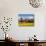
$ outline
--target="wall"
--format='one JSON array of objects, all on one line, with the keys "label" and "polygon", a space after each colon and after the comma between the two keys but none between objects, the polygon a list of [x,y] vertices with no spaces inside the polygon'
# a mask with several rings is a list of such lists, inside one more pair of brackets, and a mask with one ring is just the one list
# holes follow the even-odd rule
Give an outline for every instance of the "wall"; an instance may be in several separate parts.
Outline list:
[{"label": "wall", "polygon": [[[0,16],[3,16],[1,17],[5,16],[8,17],[6,16],[11,17],[13,17],[13,20],[12,25],[10,31],[8,31],[9,36],[13,38],[13,39],[20,40],[26,40],[30,38],[28,37],[32,37],[35,33],[37,35],[37,39],[41,40],[45,40],[45,17],[46,13],[44,12],[46,12],[46,8],[45,7],[35,8],[31,7],[28,0],[0,0]],[[18,18],[18,16],[16,16],[20,13],[31,13],[35,14],[35,26],[33,27],[20,27],[16,25]],[[0,38],[1,40],[3,38],[4,39],[1,35]],[[1,33],[3,32],[1,30],[0,33],[2,35]]]}]

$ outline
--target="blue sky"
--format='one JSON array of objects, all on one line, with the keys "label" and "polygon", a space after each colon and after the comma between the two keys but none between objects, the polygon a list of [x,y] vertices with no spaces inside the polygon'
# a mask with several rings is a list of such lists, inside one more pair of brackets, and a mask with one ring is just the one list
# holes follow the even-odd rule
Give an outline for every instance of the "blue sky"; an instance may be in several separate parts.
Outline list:
[{"label": "blue sky", "polygon": [[23,17],[21,18],[25,19],[27,18],[30,19],[34,18],[34,15],[32,14],[19,14],[19,18]]}]

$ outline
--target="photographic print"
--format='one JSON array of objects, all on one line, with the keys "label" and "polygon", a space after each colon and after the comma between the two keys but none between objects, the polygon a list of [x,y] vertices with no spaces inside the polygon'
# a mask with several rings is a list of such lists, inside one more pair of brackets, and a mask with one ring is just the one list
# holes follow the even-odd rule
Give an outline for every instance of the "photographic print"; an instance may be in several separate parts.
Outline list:
[{"label": "photographic print", "polygon": [[19,14],[18,17],[18,25],[21,26],[34,26],[34,15],[32,14]]}]

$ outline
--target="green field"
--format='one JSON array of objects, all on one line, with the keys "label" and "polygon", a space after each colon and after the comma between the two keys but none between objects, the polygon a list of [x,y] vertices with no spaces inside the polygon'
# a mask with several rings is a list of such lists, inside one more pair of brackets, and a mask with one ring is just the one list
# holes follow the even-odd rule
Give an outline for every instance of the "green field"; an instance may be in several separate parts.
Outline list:
[{"label": "green field", "polygon": [[34,26],[34,23],[19,23],[19,26]]}]

